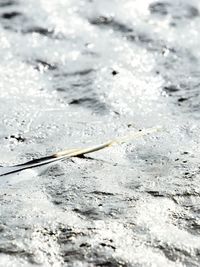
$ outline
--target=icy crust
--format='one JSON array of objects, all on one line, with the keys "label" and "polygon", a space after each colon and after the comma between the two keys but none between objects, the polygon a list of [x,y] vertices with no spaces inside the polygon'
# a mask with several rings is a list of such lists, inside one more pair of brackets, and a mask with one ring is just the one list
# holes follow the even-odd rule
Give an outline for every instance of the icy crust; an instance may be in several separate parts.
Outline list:
[{"label": "icy crust", "polygon": [[112,266],[116,267],[143,266],[173,266],[184,267],[199,266],[200,258],[200,226],[199,207],[200,203],[199,162],[200,145],[199,140],[200,127],[199,122],[199,75],[200,69],[199,38],[199,1],[105,0],[98,1],[26,0],[5,0],[0,2],[0,139],[0,164],[6,166],[17,164],[67,148],[81,147],[97,144],[133,130],[161,125],[164,129],[160,132],[128,143],[91,154],[89,158],[78,158],[61,162],[51,166],[23,172],[0,178],[0,266],[71,266],[75,267]]}]

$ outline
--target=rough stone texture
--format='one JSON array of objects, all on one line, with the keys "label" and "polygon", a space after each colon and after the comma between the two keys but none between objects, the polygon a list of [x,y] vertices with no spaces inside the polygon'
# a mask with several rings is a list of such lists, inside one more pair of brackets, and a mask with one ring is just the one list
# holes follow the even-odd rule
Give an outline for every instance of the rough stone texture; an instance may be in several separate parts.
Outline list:
[{"label": "rough stone texture", "polygon": [[0,180],[0,266],[51,266],[88,267],[99,266],[110,267],[183,266],[190,267],[199,266],[200,258],[200,138],[199,110],[200,92],[200,53],[199,16],[200,4],[198,0],[172,1],[131,0],[0,0],[0,117],[0,165],[10,165],[19,163],[33,158],[47,155],[60,149],[96,144],[112,137],[121,135],[129,131],[162,125],[163,131],[119,147],[115,147],[91,154],[92,159],[77,158],[34,171],[28,170]]}]

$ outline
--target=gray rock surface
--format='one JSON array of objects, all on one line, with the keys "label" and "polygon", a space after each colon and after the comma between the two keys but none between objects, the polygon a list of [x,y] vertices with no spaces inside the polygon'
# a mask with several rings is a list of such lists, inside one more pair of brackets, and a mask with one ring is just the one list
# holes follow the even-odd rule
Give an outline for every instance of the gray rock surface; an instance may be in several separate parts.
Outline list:
[{"label": "gray rock surface", "polygon": [[162,125],[163,131],[121,146],[111,148],[91,154],[92,159],[81,158],[60,162],[46,168],[25,171],[0,180],[0,266],[54,266],[85,267],[102,266],[106,267],[187,266],[200,266],[200,138],[199,110],[200,92],[200,36],[199,32],[200,18],[199,14],[200,4],[198,0],[175,0],[167,1],[137,0],[1,0],[0,5],[0,148],[0,164],[7,166],[50,154],[61,149],[86,146],[99,143],[113,137],[122,135],[130,131]]}]

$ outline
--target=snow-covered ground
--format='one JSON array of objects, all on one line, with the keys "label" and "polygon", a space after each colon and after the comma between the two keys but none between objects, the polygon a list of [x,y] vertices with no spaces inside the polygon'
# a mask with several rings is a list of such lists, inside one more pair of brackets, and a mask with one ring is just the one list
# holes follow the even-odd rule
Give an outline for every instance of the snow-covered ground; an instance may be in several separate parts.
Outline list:
[{"label": "snow-covered ground", "polygon": [[162,131],[120,146],[110,148],[91,154],[89,158],[77,158],[57,163],[52,166],[30,170],[0,178],[0,266],[62,266],[85,267],[102,266],[106,267],[187,266],[199,266],[200,258],[200,125],[200,49],[200,2],[196,0],[174,0],[168,1],[132,0],[0,0],[0,164],[6,166],[20,163],[67,148],[80,147],[97,144],[114,137],[144,128],[162,126]]}]

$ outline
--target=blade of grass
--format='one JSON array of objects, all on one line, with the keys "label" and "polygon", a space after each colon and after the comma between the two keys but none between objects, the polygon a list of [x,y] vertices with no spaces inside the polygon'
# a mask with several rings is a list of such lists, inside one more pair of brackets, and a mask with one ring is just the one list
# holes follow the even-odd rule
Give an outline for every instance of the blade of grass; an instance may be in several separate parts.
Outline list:
[{"label": "blade of grass", "polygon": [[69,149],[61,151],[49,156],[40,158],[38,159],[34,159],[25,163],[8,167],[2,167],[0,170],[0,176],[8,175],[9,174],[19,172],[26,169],[38,167],[43,165],[52,163],[61,160],[66,159],[71,157],[75,157],[87,154],[101,150],[107,147],[109,147],[129,141],[133,139],[147,135],[156,132],[160,130],[160,128],[149,128],[151,129],[147,129],[137,132],[138,133],[132,132],[128,134],[128,135],[110,140],[102,144],[95,146],[87,148],[79,149]]}]

